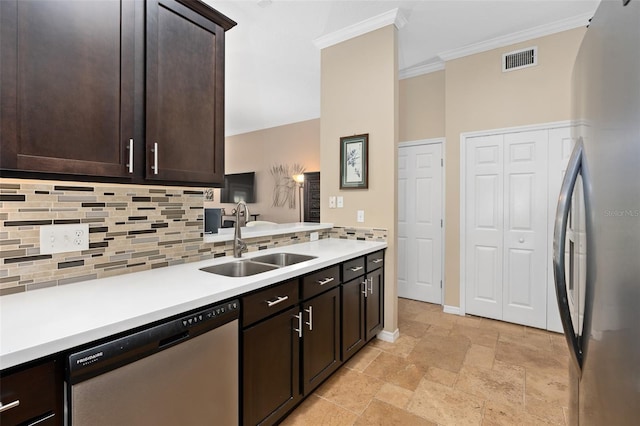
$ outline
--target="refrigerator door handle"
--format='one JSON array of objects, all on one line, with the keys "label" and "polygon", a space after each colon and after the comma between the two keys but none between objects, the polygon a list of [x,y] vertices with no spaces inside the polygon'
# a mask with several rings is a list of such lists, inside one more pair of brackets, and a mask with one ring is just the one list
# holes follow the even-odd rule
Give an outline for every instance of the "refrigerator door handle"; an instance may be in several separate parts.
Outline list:
[{"label": "refrigerator door handle", "polygon": [[578,175],[581,173],[582,165],[583,145],[581,137],[575,145],[569,160],[567,168],[560,191],[556,213],[553,242],[553,265],[556,293],[561,320],[568,345],[571,353],[578,366],[582,368],[582,350],[572,321],[567,292],[565,272],[565,251],[568,217],[571,206],[571,199]]}]

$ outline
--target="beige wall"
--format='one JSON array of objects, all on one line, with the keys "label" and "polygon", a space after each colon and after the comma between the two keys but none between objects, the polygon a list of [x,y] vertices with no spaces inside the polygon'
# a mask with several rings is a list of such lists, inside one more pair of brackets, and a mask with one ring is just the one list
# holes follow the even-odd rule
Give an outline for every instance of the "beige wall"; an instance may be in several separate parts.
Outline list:
[{"label": "beige wall", "polygon": [[435,72],[401,80],[399,84],[399,138],[400,142],[419,140],[423,139],[444,137],[445,133],[445,70]]},{"label": "beige wall", "polygon": [[[274,182],[270,173],[270,168],[274,165],[292,165],[296,163],[303,165],[307,171],[320,171],[320,118],[228,137],[225,141],[225,173],[229,174],[256,171],[256,191],[257,203],[249,205],[250,213],[260,213],[259,219],[281,223],[298,222],[299,218],[298,201],[299,192],[296,192],[296,208],[291,210],[288,206],[278,207],[272,207],[272,197]],[[228,214],[235,205],[219,203],[220,190],[214,190],[214,202],[206,202],[204,207],[225,207]]]},{"label": "beige wall", "polygon": [[[585,28],[580,28],[446,62],[445,94],[446,134],[445,209],[446,213],[445,224],[445,305],[459,306],[460,292],[460,240],[460,178],[460,134],[466,132],[566,120],[570,119],[570,79],[573,65]],[[506,73],[501,72],[501,55],[507,51],[538,45],[538,66]]]},{"label": "beige wall", "polygon": [[[321,220],[343,226],[376,227],[388,229],[388,245],[385,274],[385,330],[392,332],[397,329],[396,261],[395,244],[397,212],[396,207],[396,167],[398,128],[397,34],[394,26],[391,25],[321,50],[321,185],[322,189]],[[340,137],[363,133],[369,133],[369,189],[339,190]],[[344,209],[329,209],[328,197],[332,195],[344,197]],[[365,223],[356,222],[356,210],[365,210]]]}]

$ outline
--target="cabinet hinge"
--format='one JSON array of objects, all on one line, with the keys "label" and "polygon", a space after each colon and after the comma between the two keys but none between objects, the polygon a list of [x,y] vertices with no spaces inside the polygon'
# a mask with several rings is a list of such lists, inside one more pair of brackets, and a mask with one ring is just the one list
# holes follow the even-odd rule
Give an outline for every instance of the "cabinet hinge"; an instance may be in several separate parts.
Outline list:
[{"label": "cabinet hinge", "polygon": [[441,158],[441,167],[443,167],[443,158]]},{"label": "cabinet hinge", "polygon": [[442,280],[440,280],[440,287],[442,290],[442,284],[443,284]]},{"label": "cabinet hinge", "polygon": [[441,229],[443,226],[443,219],[441,219]]}]

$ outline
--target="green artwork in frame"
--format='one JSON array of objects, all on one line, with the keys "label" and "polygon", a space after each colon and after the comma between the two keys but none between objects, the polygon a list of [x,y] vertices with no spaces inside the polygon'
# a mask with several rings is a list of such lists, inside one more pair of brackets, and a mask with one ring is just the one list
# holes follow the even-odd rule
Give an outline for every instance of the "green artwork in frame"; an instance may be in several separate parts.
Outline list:
[{"label": "green artwork in frame", "polygon": [[368,134],[357,135],[340,138],[340,189],[364,189],[368,188]]}]

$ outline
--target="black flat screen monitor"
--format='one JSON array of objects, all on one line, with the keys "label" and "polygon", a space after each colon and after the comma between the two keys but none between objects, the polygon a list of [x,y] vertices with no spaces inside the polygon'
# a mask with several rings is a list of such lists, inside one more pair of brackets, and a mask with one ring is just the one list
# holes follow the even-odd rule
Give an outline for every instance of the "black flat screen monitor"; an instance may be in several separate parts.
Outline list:
[{"label": "black flat screen monitor", "polygon": [[255,172],[248,172],[246,173],[242,173],[225,175],[224,182],[224,186],[221,190],[221,203],[237,203],[242,200],[246,203],[255,203],[255,188],[254,184],[255,180]]}]

